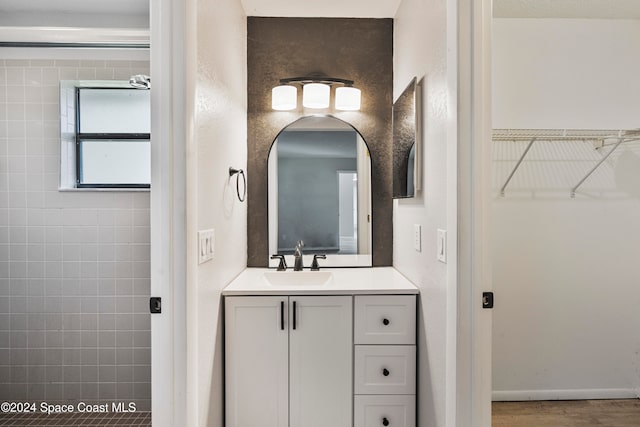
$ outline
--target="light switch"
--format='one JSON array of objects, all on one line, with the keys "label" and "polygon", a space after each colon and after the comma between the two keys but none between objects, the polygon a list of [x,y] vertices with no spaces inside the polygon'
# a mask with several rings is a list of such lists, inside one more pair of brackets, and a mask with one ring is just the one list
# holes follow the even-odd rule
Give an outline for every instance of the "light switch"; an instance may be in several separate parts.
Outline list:
[{"label": "light switch", "polygon": [[210,260],[213,259],[215,242],[213,229],[204,230],[198,231],[198,255],[199,265]]},{"label": "light switch", "polygon": [[414,224],[414,247],[415,251],[420,252],[421,252],[421,225],[419,224]]},{"label": "light switch", "polygon": [[446,230],[438,229],[437,232],[437,259],[441,262],[446,263]]}]

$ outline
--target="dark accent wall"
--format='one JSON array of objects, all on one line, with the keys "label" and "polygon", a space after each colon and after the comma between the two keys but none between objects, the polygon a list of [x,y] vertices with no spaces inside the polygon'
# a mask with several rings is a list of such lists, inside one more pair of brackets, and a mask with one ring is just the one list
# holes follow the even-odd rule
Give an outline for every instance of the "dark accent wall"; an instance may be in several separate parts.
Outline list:
[{"label": "dark accent wall", "polygon": [[[248,161],[247,169],[248,187],[248,267],[266,267],[268,263],[268,175],[267,164],[271,145],[281,130],[292,122],[302,117],[321,114],[331,115],[349,123],[359,131],[369,147],[372,163],[372,260],[374,266],[392,266],[392,141],[393,65],[393,19],[312,18],[273,18],[249,17],[247,46],[248,64]],[[271,110],[271,89],[278,84],[281,78],[304,76],[319,73],[332,77],[354,80],[354,85],[362,90],[362,110],[355,112],[334,111],[332,107],[324,110],[306,109],[301,106],[302,90],[299,90],[298,110],[284,112]]]}]

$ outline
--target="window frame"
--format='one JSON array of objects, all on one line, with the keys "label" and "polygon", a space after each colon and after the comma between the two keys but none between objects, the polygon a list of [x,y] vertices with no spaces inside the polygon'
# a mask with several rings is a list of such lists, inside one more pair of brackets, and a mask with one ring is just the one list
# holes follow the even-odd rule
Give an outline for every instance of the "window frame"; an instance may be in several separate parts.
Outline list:
[{"label": "window frame", "polygon": [[[79,110],[79,89],[111,89],[144,90],[132,88],[128,80],[109,80],[93,79],[91,80],[60,80],[59,114],[60,122],[60,132],[59,171],[58,192],[76,191],[81,192],[87,191],[144,192],[150,191],[151,184],[143,183],[81,183],[81,176],[82,170],[77,163],[82,161],[81,156],[81,139],[87,140],[95,136],[94,140],[118,139],[139,140],[152,142],[150,133],[89,133],[80,133]],[[125,134],[127,138],[122,138]]]}]

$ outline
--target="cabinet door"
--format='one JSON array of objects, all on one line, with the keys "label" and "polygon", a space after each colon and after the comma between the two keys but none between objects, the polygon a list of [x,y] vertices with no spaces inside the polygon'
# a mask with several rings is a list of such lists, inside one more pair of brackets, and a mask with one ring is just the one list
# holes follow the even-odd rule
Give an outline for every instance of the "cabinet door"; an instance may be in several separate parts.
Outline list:
[{"label": "cabinet door", "polygon": [[352,296],[313,296],[305,297],[291,296],[289,304],[290,362],[290,427],[352,427],[352,364],[353,344],[352,321]]},{"label": "cabinet door", "polygon": [[288,328],[286,317],[287,297],[225,297],[225,389],[226,427],[288,427]]}]

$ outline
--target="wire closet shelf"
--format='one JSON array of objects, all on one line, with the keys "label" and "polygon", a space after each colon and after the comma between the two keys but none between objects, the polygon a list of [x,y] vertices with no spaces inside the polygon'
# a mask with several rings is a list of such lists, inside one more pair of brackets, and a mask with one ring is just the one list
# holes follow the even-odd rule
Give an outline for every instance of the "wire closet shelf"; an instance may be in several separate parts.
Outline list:
[{"label": "wire closet shelf", "polygon": [[621,144],[629,142],[640,141],[640,129],[626,130],[597,130],[575,129],[493,129],[492,142],[529,142],[500,189],[500,196],[504,197],[508,186],[536,141],[552,141],[556,142],[569,141],[579,141],[592,144],[595,151],[607,147],[612,147],[570,190],[570,196],[574,198],[578,189],[611,155]]}]

